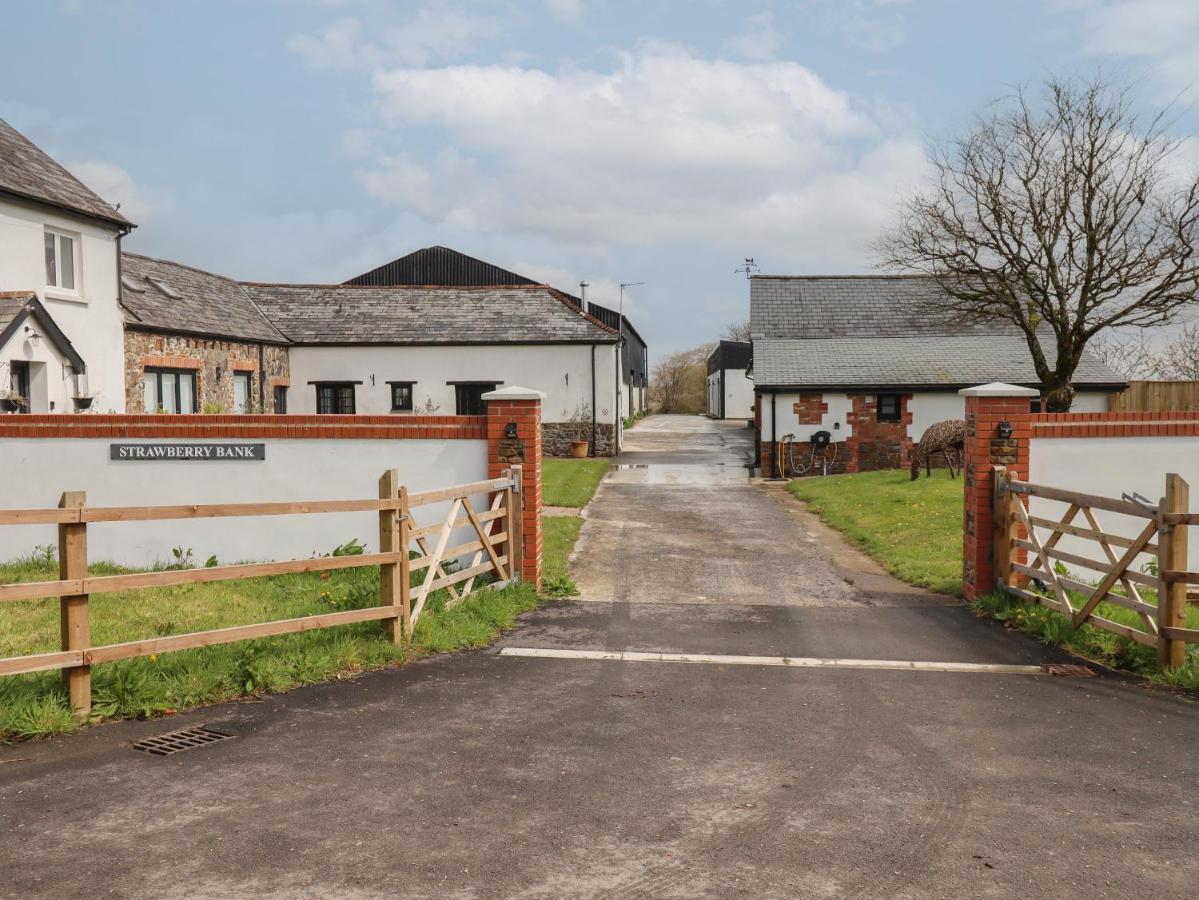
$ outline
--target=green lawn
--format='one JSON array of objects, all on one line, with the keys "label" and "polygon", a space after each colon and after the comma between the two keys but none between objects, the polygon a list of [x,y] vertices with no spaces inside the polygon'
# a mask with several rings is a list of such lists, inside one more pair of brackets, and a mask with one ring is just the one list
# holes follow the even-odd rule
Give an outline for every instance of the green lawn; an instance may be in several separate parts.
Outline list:
[{"label": "green lawn", "polygon": [[543,488],[543,503],[550,506],[583,507],[589,502],[610,464],[609,459],[598,458],[594,459],[545,459],[542,464]]},{"label": "green lawn", "polygon": [[[955,595],[961,593],[962,539],[962,479],[950,480],[945,470],[934,470],[934,478],[911,482],[908,472],[893,470],[822,478],[796,479],[787,484],[789,492],[808,503],[824,521],[841,531],[900,579],[915,585]],[[1199,692],[1199,646],[1189,646],[1187,664],[1175,671],[1163,672],[1156,665],[1156,650],[1087,624],[1075,629],[1066,617],[1046,607],[1021,601],[1006,594],[993,594],[976,600],[973,608],[1050,643],[1111,666],[1134,671],[1158,682]],[[1105,601],[1096,610],[1101,617],[1143,629],[1145,625],[1134,611]],[[1188,608],[1188,627],[1199,628],[1199,606]],[[1079,581],[1098,581],[1097,573],[1074,574]],[[1152,590],[1140,590],[1145,602],[1157,602]],[[1072,595],[1071,602],[1078,608],[1083,598]]]},{"label": "green lawn", "polygon": [[907,471],[890,470],[858,474],[792,480],[787,489],[798,498],[806,501],[823,520],[846,535],[893,574],[909,583],[942,593],[960,595],[962,560],[962,478],[951,479],[945,470],[935,470],[933,478],[911,481]]}]

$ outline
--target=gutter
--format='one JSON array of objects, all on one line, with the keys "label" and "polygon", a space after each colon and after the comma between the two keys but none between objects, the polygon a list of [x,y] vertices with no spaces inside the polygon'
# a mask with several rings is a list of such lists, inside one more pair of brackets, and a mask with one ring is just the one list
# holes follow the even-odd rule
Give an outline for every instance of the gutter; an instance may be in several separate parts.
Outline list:
[{"label": "gutter", "polygon": [[[776,405],[777,391],[771,391],[771,434],[772,456],[772,462],[774,462],[774,458],[778,451],[776,435]],[[772,466],[772,472],[769,477],[772,480],[776,480],[773,471],[778,465]]]},{"label": "gutter", "polygon": [[591,433],[590,456],[595,458],[596,454],[597,428],[596,407],[597,396],[596,391],[596,350],[599,344],[593,343],[591,346]]}]

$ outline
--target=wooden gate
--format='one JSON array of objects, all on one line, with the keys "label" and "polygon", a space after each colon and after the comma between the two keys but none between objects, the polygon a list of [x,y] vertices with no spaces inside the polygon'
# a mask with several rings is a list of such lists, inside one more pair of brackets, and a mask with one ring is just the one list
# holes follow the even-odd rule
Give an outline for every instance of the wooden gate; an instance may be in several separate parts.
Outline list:
[{"label": "wooden gate", "polygon": [[[1048,607],[1067,617],[1075,628],[1087,623],[1158,649],[1159,661],[1168,668],[1184,663],[1186,642],[1199,642],[1199,629],[1187,628],[1187,585],[1199,584],[1199,573],[1187,571],[1187,526],[1199,523],[1199,514],[1188,513],[1189,487],[1179,475],[1167,475],[1165,495],[1157,504],[1137,495],[1111,498],[1016,480],[1002,467],[996,467],[994,505],[995,540],[994,557],[999,590]],[[1060,519],[1033,514],[1025,503],[1035,497],[1066,505]],[[1124,624],[1098,614],[1104,602],[1136,613],[1138,625]],[[1095,511],[1115,514],[1135,523],[1118,534],[1101,526]],[[1066,551],[1058,545],[1065,536],[1085,542],[1083,552]],[[1077,567],[1097,575],[1093,584],[1077,573]]]},{"label": "wooden gate", "polygon": [[[121,507],[88,507],[84,492],[65,492],[58,508],[0,510],[0,525],[58,524],[60,579],[53,581],[0,584],[0,602],[59,598],[61,611],[61,651],[0,659],[0,676],[62,668],[72,710],[83,718],[91,707],[91,665],[98,663],[367,621],[381,621],[389,638],[397,642],[411,634],[432,593],[444,587],[450,595],[447,607],[459,603],[488,578],[490,587],[502,587],[519,578],[523,557],[521,466],[515,466],[496,479],[410,494],[393,468],[379,479],[379,498],[283,502]],[[377,553],[96,576],[88,572],[87,535],[89,525],[112,522],[359,512],[379,512],[379,549]],[[377,566],[381,570],[379,606],[96,646],[90,644],[89,597],[95,593]],[[420,526],[412,510],[448,502],[448,513],[434,524]],[[477,513],[469,498],[488,495],[488,510]],[[450,546],[453,534],[467,528],[469,540]],[[453,564],[469,558],[469,562],[452,572]]]}]

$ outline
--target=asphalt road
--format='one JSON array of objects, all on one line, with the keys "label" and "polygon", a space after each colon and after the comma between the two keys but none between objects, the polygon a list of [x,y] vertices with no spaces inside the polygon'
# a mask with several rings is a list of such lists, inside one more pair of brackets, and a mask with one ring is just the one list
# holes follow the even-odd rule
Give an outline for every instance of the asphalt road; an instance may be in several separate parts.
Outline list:
[{"label": "asphalt road", "polygon": [[[1077,679],[1024,675],[523,658],[501,655],[502,647],[1030,664],[1058,657],[946,600],[897,586],[778,495],[743,481],[744,433],[707,420],[654,417],[634,428],[627,453],[590,508],[576,567],[584,599],[543,607],[489,651],[450,656],[244,704],[211,707],[172,720],[101,727],[72,738],[0,749],[0,896],[575,897],[1061,897],[1194,896],[1199,877],[1199,705],[1117,676]],[[202,721],[237,737],[165,759],[130,750],[135,738]]]}]

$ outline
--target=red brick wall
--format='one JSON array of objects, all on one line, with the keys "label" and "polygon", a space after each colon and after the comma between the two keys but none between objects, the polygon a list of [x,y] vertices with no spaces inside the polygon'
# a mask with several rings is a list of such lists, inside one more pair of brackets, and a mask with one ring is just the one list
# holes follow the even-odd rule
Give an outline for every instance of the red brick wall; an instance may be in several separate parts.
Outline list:
[{"label": "red brick wall", "polygon": [[877,396],[872,394],[851,395],[852,408],[847,418],[852,432],[847,441],[849,456],[846,472],[861,472],[892,468],[901,468],[909,464],[912,443],[908,435],[908,427],[912,424],[911,394],[900,395],[900,420],[892,422],[879,422],[877,414]]},{"label": "red brick wall", "polygon": [[828,404],[824,400],[824,395],[819,393],[805,393],[800,395],[800,400],[793,404],[793,410],[797,416],[799,424],[812,424],[817,425],[821,424],[824,415],[828,413]]},{"label": "red brick wall", "polygon": [[103,438],[165,438],[188,439],[214,438],[381,439],[485,439],[486,416],[411,416],[321,415],[176,415],[144,414],[0,415],[0,438],[98,437]]},{"label": "red brick wall", "polygon": [[[540,589],[542,582],[542,481],[541,472],[542,450],[541,425],[541,401],[504,399],[488,401],[487,434],[489,449],[489,478],[500,478],[503,470],[517,464],[522,465],[524,550],[521,578]],[[517,437],[509,438],[506,434],[510,422],[516,424]]]}]

